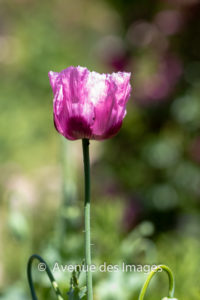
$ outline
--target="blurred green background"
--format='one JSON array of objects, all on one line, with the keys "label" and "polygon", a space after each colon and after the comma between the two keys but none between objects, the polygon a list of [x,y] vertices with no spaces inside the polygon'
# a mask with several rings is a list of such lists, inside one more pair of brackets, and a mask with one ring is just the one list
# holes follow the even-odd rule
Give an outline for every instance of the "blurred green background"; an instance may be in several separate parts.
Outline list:
[{"label": "blurred green background", "polygon": [[[117,264],[124,262],[128,264],[167,264],[173,269],[176,280],[176,297],[181,300],[200,299],[199,279],[200,275],[200,78],[200,5],[198,0],[104,0],[42,0],[0,0],[0,7],[0,143],[1,147],[0,166],[0,299],[5,300],[31,299],[26,276],[26,263],[31,253],[40,253],[52,267],[56,261],[63,264],[80,263],[84,257],[83,242],[83,174],[81,141],[70,142],[61,138],[53,127],[52,114],[52,93],[47,75],[49,70],[59,71],[71,65],[81,65],[98,72],[131,71],[133,89],[123,126],[118,135],[110,140],[102,142],[91,141],[92,187],[92,249],[93,263],[98,264],[108,263]],[[97,300],[137,299],[147,274],[139,272],[117,273],[94,273],[94,293]],[[152,281],[146,300],[160,299],[167,295],[167,277],[162,273]],[[55,299],[45,274],[39,273],[35,264],[35,279],[39,299]],[[62,290],[69,289],[70,273],[56,272],[55,276]],[[84,285],[84,276],[80,280]]]}]

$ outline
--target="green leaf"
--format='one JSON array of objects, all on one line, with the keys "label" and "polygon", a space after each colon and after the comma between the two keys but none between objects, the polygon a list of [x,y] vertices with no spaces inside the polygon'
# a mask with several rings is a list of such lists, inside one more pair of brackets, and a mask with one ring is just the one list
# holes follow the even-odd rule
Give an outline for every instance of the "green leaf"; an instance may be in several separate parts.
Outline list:
[{"label": "green leaf", "polygon": [[87,289],[86,286],[82,287],[79,287],[79,282],[78,280],[81,272],[81,268],[77,268],[77,270],[72,272],[72,276],[70,280],[70,288],[68,294],[67,292],[68,298],[70,300],[78,300],[83,299],[81,300],[86,300],[86,293]]},{"label": "green leaf", "polygon": [[67,292],[68,296],[68,299],[71,300],[78,300],[83,299],[81,300],[86,300],[86,287],[78,288],[80,287],[70,287],[70,289],[68,293]]}]

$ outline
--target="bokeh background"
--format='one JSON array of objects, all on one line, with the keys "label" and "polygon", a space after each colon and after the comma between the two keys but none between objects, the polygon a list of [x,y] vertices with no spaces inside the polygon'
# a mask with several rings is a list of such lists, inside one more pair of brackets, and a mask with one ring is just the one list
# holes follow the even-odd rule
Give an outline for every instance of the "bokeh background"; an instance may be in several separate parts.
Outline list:
[{"label": "bokeh background", "polygon": [[[81,263],[84,255],[83,242],[83,173],[81,141],[70,142],[61,138],[53,127],[52,114],[52,93],[47,75],[49,70],[59,71],[71,65],[82,65],[99,72],[110,72],[122,70],[131,71],[133,90],[122,129],[116,137],[104,142],[91,141],[92,187],[92,249],[93,263],[132,264],[167,264],[173,269],[176,280],[176,297],[181,300],[200,299],[200,122],[200,3],[196,0],[72,0],[0,0],[0,7],[0,147],[1,151],[0,162],[0,300],[30,299],[26,275],[26,263],[31,253],[40,253],[53,266],[56,261],[63,264]],[[147,274],[139,272],[117,273],[94,273],[94,293],[97,300],[137,299]],[[146,298],[152,300],[167,296],[168,284],[166,274],[161,274],[152,281]],[[46,276],[38,272],[35,264],[35,279],[39,299],[55,299]],[[59,272],[55,275],[62,290],[68,290],[71,274]],[[84,285],[84,275],[79,282]]]}]

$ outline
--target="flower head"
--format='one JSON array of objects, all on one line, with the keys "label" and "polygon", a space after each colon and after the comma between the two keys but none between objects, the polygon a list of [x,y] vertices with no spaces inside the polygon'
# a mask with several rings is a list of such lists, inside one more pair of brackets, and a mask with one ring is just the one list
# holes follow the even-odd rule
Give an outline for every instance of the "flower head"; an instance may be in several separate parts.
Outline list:
[{"label": "flower head", "polygon": [[50,83],[52,87],[54,96],[53,106],[54,120],[55,127],[59,133],[68,139],[73,140],[86,138],[89,139],[103,140],[111,137],[117,133],[122,125],[122,121],[126,113],[126,104],[130,96],[131,89],[130,82],[130,73],[121,72],[109,74],[100,74],[95,72],[91,72],[86,68],[78,66],[79,67],[70,67],[58,73],[50,71],[49,73]]}]

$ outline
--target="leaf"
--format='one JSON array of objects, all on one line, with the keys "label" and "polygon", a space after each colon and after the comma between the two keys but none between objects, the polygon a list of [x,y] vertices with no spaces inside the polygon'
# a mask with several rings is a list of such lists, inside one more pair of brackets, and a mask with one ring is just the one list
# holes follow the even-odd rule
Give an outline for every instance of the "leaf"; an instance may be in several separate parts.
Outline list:
[{"label": "leaf", "polygon": [[86,298],[86,287],[78,288],[80,287],[70,287],[70,289],[68,293],[67,292],[68,298],[70,300],[81,300],[79,299],[85,300]]},{"label": "leaf", "polygon": [[70,280],[70,288],[67,294],[69,300],[78,300],[83,299],[81,300],[86,300],[86,293],[87,289],[86,286],[82,287],[79,287],[79,282],[78,280],[81,272],[81,268],[77,268],[77,270],[72,272],[72,276]]}]

